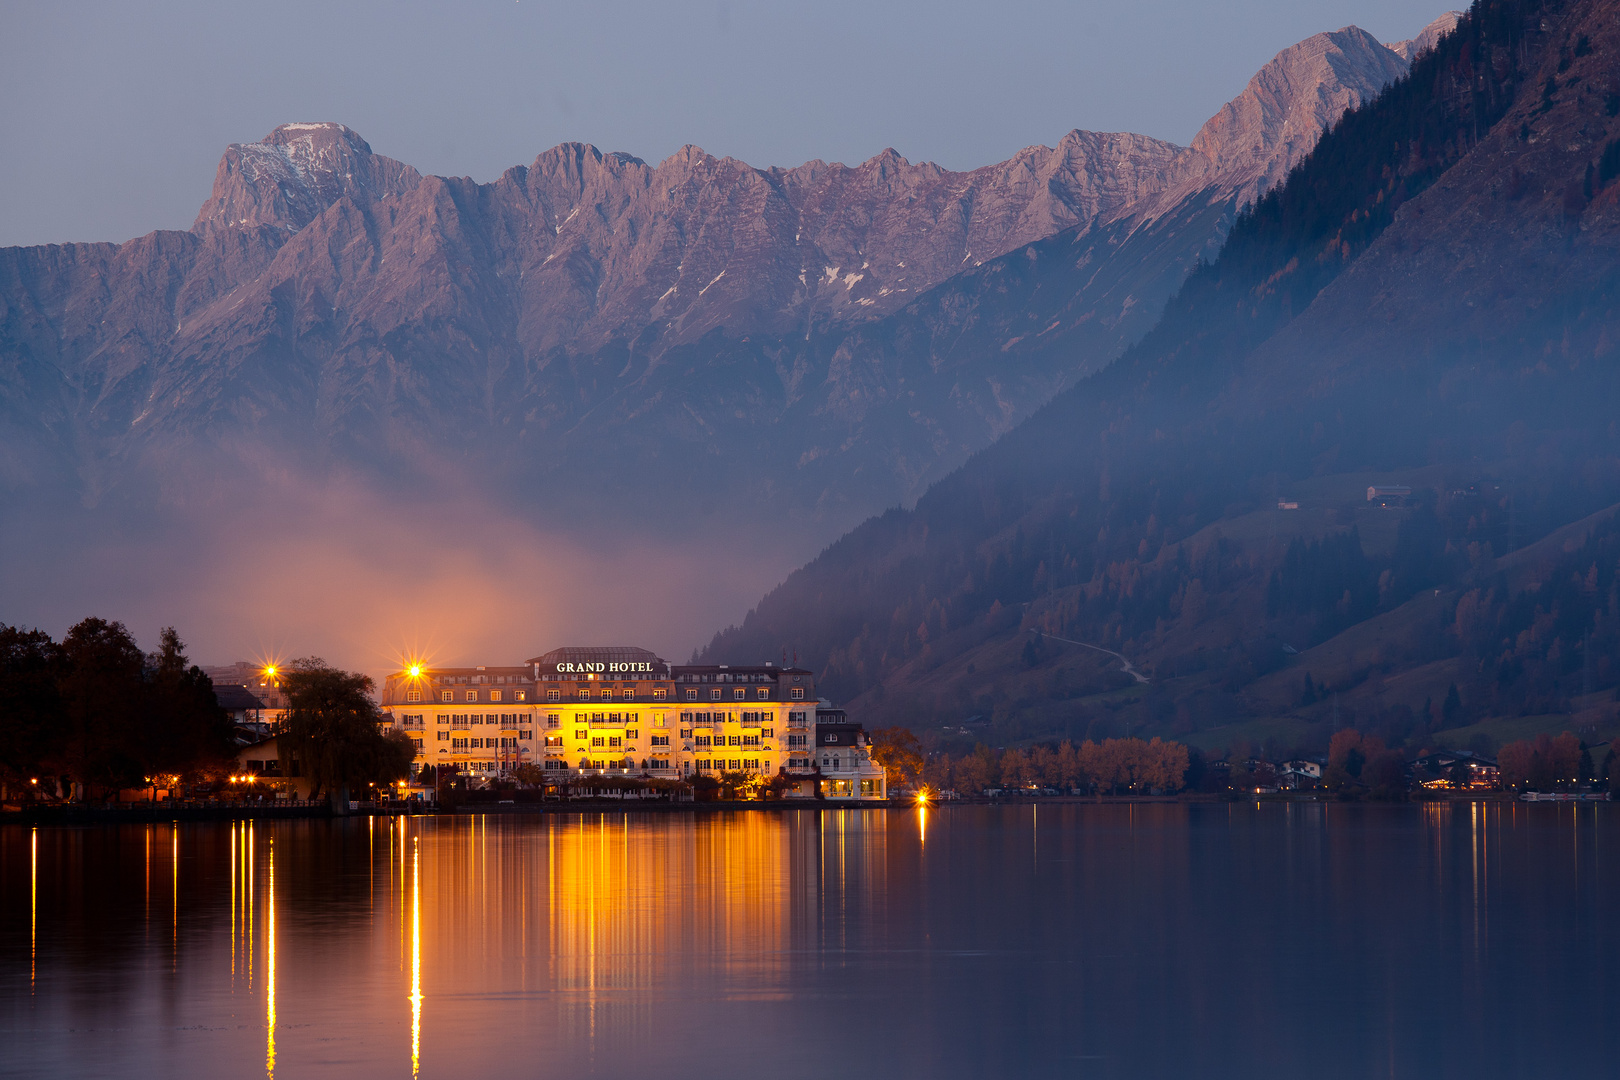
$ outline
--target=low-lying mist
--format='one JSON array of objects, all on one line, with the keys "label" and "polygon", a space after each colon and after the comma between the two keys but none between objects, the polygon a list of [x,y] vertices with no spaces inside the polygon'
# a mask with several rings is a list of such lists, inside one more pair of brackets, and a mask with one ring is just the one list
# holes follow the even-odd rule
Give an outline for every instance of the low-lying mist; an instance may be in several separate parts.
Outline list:
[{"label": "low-lying mist", "polygon": [[38,496],[14,501],[0,526],[0,622],[39,627],[57,636],[89,614],[123,621],[144,647],[154,645],[161,626],[176,626],[194,663],[215,664],[315,654],[346,668],[383,676],[408,655],[441,664],[512,664],[563,644],[634,644],[681,661],[719,627],[736,621],[803,556],[728,523],[714,530],[678,528],[652,514],[639,528],[600,524],[577,512],[544,515],[521,506],[521,498],[442,478],[427,487],[398,493],[354,474],[312,478],[247,466],[216,472],[200,486],[143,501],[129,496],[88,509]]}]

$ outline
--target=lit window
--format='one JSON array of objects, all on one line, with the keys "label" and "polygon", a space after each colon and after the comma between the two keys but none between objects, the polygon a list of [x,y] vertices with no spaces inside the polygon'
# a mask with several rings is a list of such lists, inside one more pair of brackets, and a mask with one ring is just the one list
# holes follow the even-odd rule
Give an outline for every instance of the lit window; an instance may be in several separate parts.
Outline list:
[{"label": "lit window", "polygon": [[746,690],[740,687],[735,689],[734,690],[734,700],[741,701],[746,699]]},{"label": "lit window", "polygon": [[574,732],[574,738],[578,740],[582,740],[586,738],[588,734],[588,731],[584,729],[576,729]]},{"label": "lit window", "polygon": [[686,700],[691,701],[697,701],[697,689],[689,688],[685,690]]},{"label": "lit window", "polygon": [[605,737],[592,737],[589,743],[593,748],[605,746]]},{"label": "lit window", "polygon": [[589,688],[588,689],[580,690],[578,696],[580,701],[587,701],[591,700]]},{"label": "lit window", "polygon": [[662,728],[667,726],[666,721],[667,714],[662,712],[654,714],[654,726],[658,728]]},{"label": "lit window", "polygon": [[407,691],[407,701],[413,703],[420,702],[422,699],[422,692],[417,690]]},{"label": "lit window", "polygon": [[617,737],[610,737],[608,740],[609,747],[616,748],[622,745],[621,739]]},{"label": "lit window", "polygon": [[515,692],[515,699],[520,702],[526,701],[526,691],[520,690]]},{"label": "lit window", "polygon": [[498,690],[492,690],[490,693],[490,702],[500,702],[502,699],[502,691]]},{"label": "lit window", "polygon": [[547,718],[546,727],[554,729],[560,727],[560,716],[556,714],[549,714]]},{"label": "lit window", "polygon": [[639,738],[639,729],[630,728],[626,730],[626,738],[633,740]]},{"label": "lit window", "polygon": [[560,692],[556,689],[548,689],[546,692],[546,701],[551,702],[556,702],[560,700]]},{"label": "lit window", "polygon": [[760,687],[757,691],[757,698],[760,700],[768,700],[770,696],[770,689],[765,687]]},{"label": "lit window", "polygon": [[549,736],[545,738],[545,747],[550,748],[561,748],[563,745],[563,740],[561,736]]},{"label": "lit window", "polygon": [[478,692],[474,690],[467,691],[465,700],[468,702],[476,702],[478,699]]},{"label": "lit window", "polygon": [[443,690],[441,693],[441,702],[453,702],[453,692],[449,690]]},{"label": "lit window", "polygon": [[652,694],[653,700],[658,701],[663,701],[666,697],[667,691],[663,689],[653,689]]},{"label": "lit window", "polygon": [[718,689],[712,689],[710,692],[712,701],[720,701],[722,698],[722,691]]}]

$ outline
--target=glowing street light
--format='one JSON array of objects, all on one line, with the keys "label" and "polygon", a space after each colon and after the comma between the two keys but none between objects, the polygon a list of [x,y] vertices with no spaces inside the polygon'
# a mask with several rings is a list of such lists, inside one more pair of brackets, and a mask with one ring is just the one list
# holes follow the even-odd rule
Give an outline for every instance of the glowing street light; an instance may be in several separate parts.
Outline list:
[{"label": "glowing street light", "polygon": [[422,671],[422,666],[419,664],[411,664],[408,669],[408,674],[412,679],[420,678]]}]

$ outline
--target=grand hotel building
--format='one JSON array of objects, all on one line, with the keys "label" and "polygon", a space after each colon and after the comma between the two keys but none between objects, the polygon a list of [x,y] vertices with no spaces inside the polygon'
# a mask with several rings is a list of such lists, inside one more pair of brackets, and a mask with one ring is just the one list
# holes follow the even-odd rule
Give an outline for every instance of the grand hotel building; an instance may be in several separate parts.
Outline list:
[{"label": "grand hotel building", "polygon": [[416,771],[450,764],[475,775],[497,775],[525,762],[562,775],[643,775],[672,778],[730,771],[801,777],[800,794],[814,794],[809,782],[818,780],[822,795],[838,798],[886,798],[883,769],[872,762],[863,729],[817,698],[813,672],[794,666],[671,665],[645,649],[625,647],[570,647],[553,650],[520,666],[412,667],[386,679],[381,705],[395,727],[410,736],[417,747]]}]

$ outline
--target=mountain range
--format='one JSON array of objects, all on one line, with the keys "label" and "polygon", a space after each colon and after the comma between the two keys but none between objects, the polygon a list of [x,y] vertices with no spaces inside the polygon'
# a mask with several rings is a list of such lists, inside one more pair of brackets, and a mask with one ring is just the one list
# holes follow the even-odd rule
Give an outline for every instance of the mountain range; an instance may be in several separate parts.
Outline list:
[{"label": "mountain range", "polygon": [[191,231],[154,233],[123,244],[74,244],[0,250],[0,480],[9,490],[72,490],[88,505],[248,442],[313,473],[339,466],[401,479],[450,468],[495,488],[518,484],[570,490],[560,479],[606,470],[620,478],[621,504],[680,493],[696,470],[717,486],[772,501],[793,544],[811,549],[878,508],[911,498],[1077,378],[1104,365],[1149,327],[1188,269],[1217,250],[1237,208],[1283,177],[1334,119],[1406,72],[1408,54],[1456,18],[1448,15],[1412,42],[1386,47],[1357,27],[1315,36],[1279,54],[1184,147],[1144,136],[1077,131],[1000,163],[960,174],[887,151],[855,167],[813,161],[791,169],[760,169],[688,146],[658,165],[577,143],[559,146],[488,184],[428,175],[379,154],[341,123],[285,123],[261,141],[229,146]]}]

